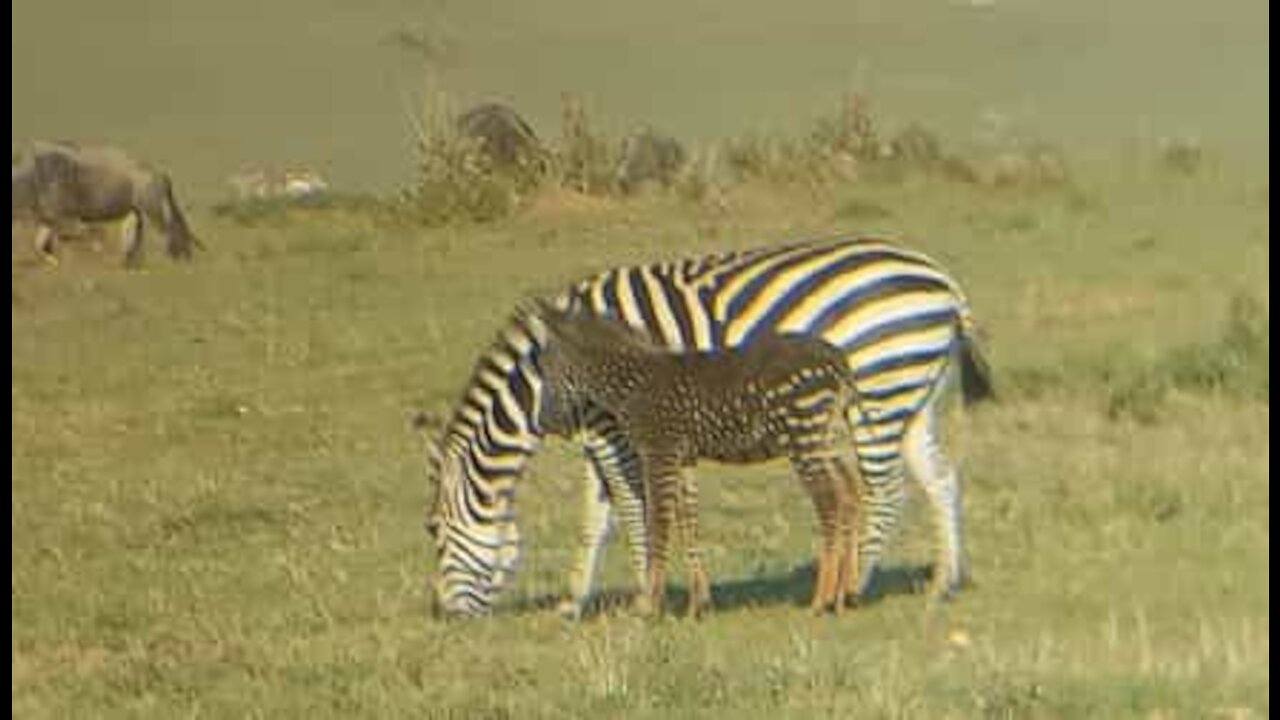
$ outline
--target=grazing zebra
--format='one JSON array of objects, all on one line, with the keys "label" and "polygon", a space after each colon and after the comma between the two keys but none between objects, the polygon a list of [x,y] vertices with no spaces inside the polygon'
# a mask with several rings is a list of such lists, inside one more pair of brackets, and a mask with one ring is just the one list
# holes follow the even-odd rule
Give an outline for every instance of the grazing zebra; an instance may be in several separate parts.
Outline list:
[{"label": "grazing zebra", "polygon": [[[907,475],[921,483],[933,509],[939,555],[934,594],[946,598],[966,579],[961,533],[959,478],[940,445],[936,419],[942,391],[957,369],[966,403],[992,395],[988,368],[980,351],[968,305],[957,284],[928,257],[877,238],[857,237],[746,250],[646,265],[614,268],[572,285],[555,299],[556,306],[617,318],[673,350],[710,351],[747,345],[771,333],[810,334],[840,348],[853,374],[859,398],[852,443],[866,492],[859,537],[857,595],[864,593],[901,513]],[[439,562],[435,599],[444,611],[460,614],[484,613],[515,569],[519,555],[513,502],[519,476],[543,436],[538,414],[544,383],[536,359],[546,339],[545,328],[518,313],[481,358],[441,438],[431,446],[428,473],[437,488],[428,521],[435,537]],[[629,538],[632,568],[640,587],[648,587],[643,498],[636,494],[636,452],[606,412],[583,416],[587,479],[580,552],[571,575],[571,600],[581,607],[588,601],[615,507]]]},{"label": "grazing zebra", "polygon": [[857,477],[836,451],[837,434],[857,396],[850,371],[840,350],[812,336],[766,335],[746,346],[705,353],[678,353],[655,345],[645,336],[619,321],[581,312],[563,313],[547,306],[536,311],[549,334],[538,361],[545,382],[539,412],[543,432],[565,436],[576,434],[582,409],[590,406],[608,414],[620,427],[640,461],[649,543],[649,608],[662,611],[668,536],[673,520],[686,552],[690,580],[689,614],[696,617],[711,600],[698,544],[697,493],[693,478],[681,472],[701,459],[744,465],[787,456],[814,503],[823,539],[812,606],[813,611],[840,610],[854,579],[854,501],[860,494]]}]

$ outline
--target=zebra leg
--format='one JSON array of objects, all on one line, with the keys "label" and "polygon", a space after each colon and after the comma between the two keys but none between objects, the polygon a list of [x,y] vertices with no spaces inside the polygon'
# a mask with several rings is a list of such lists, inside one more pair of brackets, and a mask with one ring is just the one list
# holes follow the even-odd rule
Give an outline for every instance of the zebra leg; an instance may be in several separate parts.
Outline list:
[{"label": "zebra leg", "polygon": [[943,451],[937,435],[936,400],[931,400],[922,413],[908,428],[904,441],[904,451],[909,471],[924,489],[933,510],[939,555],[933,586],[934,595],[939,599],[947,599],[967,581],[961,530],[961,499],[958,473]]},{"label": "zebra leg", "polygon": [[862,516],[858,538],[857,580],[853,585],[852,601],[865,595],[874,577],[887,543],[891,540],[901,517],[906,498],[905,485],[905,467],[900,455],[896,454],[882,462],[869,463],[865,457],[860,457],[863,495]]},{"label": "zebra leg", "polygon": [[612,527],[611,506],[608,492],[597,463],[590,455],[585,467],[583,516],[579,538],[579,550],[570,575],[570,596],[561,601],[557,610],[563,617],[576,620],[581,617],[593,591],[604,548],[610,536]]},{"label": "zebra leg", "polygon": [[638,587],[642,589],[636,600],[637,612],[648,613],[648,596],[644,591],[648,586],[648,543],[645,525],[644,504],[638,472],[638,463],[634,451],[624,439],[602,427],[601,432],[589,432],[584,439],[586,466],[584,492],[584,511],[579,548],[570,579],[571,597],[560,604],[561,615],[579,618],[594,590],[604,547],[610,535],[614,514],[625,532],[629,546],[631,563]]},{"label": "zebra leg", "polygon": [[641,614],[649,614],[648,596],[643,590],[649,586],[649,544],[645,504],[645,489],[639,459],[628,438],[614,428],[602,429],[597,439],[588,443],[588,455],[604,485],[627,540],[632,571],[639,589],[643,589],[635,598],[635,610]]}]

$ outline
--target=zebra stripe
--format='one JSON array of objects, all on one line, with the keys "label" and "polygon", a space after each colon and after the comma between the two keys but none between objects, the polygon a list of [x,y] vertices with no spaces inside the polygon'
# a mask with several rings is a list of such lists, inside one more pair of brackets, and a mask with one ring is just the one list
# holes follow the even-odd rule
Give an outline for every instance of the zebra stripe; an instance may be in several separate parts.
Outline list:
[{"label": "zebra stripe", "polygon": [[[683,260],[610,269],[576,283],[551,301],[559,308],[583,307],[598,315],[618,318],[673,350],[709,351],[746,344],[760,331],[817,335],[843,351],[851,368],[860,399],[853,435],[855,454],[868,491],[865,531],[860,533],[862,578],[868,581],[901,514],[907,459],[933,504],[938,537],[949,565],[943,568],[941,586],[946,592],[962,578],[957,480],[932,432],[934,408],[957,352],[978,352],[968,305],[956,283],[928,257],[878,238],[852,238],[731,252]],[[444,460],[435,470],[437,485],[435,511],[453,519],[442,526],[440,599],[446,608],[466,612],[501,587],[495,580],[511,573],[514,530],[510,506],[517,477],[542,439],[537,417],[543,390],[536,359],[544,336],[535,322],[518,313],[479,362],[446,433]],[[604,543],[612,505],[618,509],[632,549],[632,567],[641,579],[645,573],[643,499],[635,496],[636,457],[620,435],[599,415],[586,419],[584,448],[588,455],[588,479],[609,502],[589,512],[580,536]],[[584,547],[574,568],[574,600],[579,611],[589,591],[600,547]],[[492,535],[502,541],[488,545],[468,540],[478,537],[472,524],[510,524]],[[452,585],[486,588],[449,608]],[[914,448],[908,446],[908,428],[923,426]],[[985,371],[985,362],[959,363],[975,372]]]}]

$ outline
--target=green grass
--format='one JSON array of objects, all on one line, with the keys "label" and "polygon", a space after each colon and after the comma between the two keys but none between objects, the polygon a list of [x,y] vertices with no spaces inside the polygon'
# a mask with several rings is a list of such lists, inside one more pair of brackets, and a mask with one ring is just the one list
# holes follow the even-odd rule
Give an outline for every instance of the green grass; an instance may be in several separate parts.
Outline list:
[{"label": "green grass", "polygon": [[[810,190],[738,186],[717,209],[660,196],[577,205],[556,194],[501,222],[420,230],[351,202],[238,217],[191,213],[210,251],[181,266],[153,250],[143,272],[123,272],[114,253],[69,241],[61,268],[37,267],[25,242],[14,246],[12,311],[12,709],[15,716],[636,717],[1265,717],[1269,712],[1269,429],[1264,310],[1232,297],[1268,298],[1269,215],[1255,185],[1224,172],[1174,179],[1122,164],[1080,168],[1074,190],[1002,192],[931,178]],[[582,468],[573,447],[553,441],[535,460],[518,500],[526,553],[519,578],[493,619],[444,623],[427,617],[424,583],[433,563],[421,525],[426,493],[421,439],[408,426],[413,410],[448,408],[462,388],[473,360],[519,297],[613,264],[851,229],[851,216],[941,258],[965,285],[986,332],[1003,401],[953,418],[948,427],[964,469],[967,534],[977,585],[947,607],[933,607],[915,590],[930,553],[930,525],[915,493],[876,598],[845,617],[813,619],[806,612],[814,535],[808,503],[784,467],[703,468],[704,536],[717,607],[704,622],[638,620],[613,601],[630,590],[621,544],[614,542],[604,571],[609,603],[579,626],[560,622],[547,603],[566,588]],[[1118,366],[1161,379],[1160,404],[1150,419],[1113,411]],[[1178,381],[1207,366],[1229,382]]]}]

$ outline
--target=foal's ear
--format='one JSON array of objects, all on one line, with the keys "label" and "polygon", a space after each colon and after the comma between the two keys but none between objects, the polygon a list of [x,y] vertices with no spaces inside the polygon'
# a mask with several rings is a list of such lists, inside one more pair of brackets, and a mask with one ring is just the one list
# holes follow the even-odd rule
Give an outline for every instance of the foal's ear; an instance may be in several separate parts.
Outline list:
[{"label": "foal's ear", "polygon": [[538,321],[551,333],[558,335],[563,335],[565,323],[570,316],[570,312],[557,307],[550,301],[541,297],[534,297],[525,300],[521,305],[522,313]]}]

